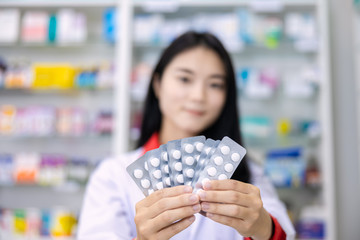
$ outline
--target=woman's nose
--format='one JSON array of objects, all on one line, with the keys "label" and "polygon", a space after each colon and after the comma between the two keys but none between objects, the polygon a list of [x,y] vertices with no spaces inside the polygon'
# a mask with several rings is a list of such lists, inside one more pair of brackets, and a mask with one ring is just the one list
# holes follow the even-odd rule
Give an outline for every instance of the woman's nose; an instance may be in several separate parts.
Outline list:
[{"label": "woman's nose", "polygon": [[196,83],[198,84],[194,84],[194,86],[192,86],[190,94],[191,100],[195,101],[199,101],[200,102],[205,100],[206,96],[206,90],[204,84],[200,83]]}]

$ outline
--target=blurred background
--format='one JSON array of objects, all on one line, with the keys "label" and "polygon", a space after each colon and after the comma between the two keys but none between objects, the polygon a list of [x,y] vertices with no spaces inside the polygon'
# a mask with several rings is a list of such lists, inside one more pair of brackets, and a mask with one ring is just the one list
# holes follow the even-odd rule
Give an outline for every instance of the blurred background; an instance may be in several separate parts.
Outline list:
[{"label": "blurred background", "polygon": [[91,172],[102,159],[134,149],[138,137],[143,103],[151,72],[162,50],[177,36],[187,30],[208,31],[219,37],[231,54],[236,73],[241,119],[239,123],[248,153],[252,160],[262,164],[288,209],[288,213],[297,231],[297,239],[358,239],[360,235],[359,223],[360,219],[360,160],[358,150],[359,143],[360,83],[360,1],[308,0],[95,0],[0,0],[0,239],[75,239],[78,218],[86,183]]}]

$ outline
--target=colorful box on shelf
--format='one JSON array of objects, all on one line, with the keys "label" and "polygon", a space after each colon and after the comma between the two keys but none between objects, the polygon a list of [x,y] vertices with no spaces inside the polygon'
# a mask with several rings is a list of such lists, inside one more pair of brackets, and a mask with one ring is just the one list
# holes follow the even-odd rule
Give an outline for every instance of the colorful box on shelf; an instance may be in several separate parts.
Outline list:
[{"label": "colorful box on shelf", "polygon": [[300,187],[304,186],[305,182],[305,178],[306,166],[303,156],[302,152],[302,148],[295,147],[297,148],[288,148],[269,151],[266,158],[265,165],[265,172],[270,178],[276,187]]},{"label": "colorful box on shelf", "polygon": [[34,77],[32,85],[32,89],[46,89],[50,88],[59,89],[70,89],[74,87],[74,81],[77,70],[76,68],[68,64],[59,64],[55,65],[51,64],[34,64],[33,69],[34,73]]},{"label": "colorful box on shelf", "polygon": [[2,105],[4,106],[0,106],[0,134],[6,135],[10,135],[14,133],[16,128],[15,123],[16,112],[16,108],[14,106],[8,105]]},{"label": "colorful box on shelf", "polygon": [[245,116],[241,118],[240,123],[242,131],[242,134],[245,139],[268,139],[273,131],[273,125],[272,120],[267,117],[249,116]]},{"label": "colorful box on shelf", "polygon": [[0,43],[13,43],[17,41],[19,33],[20,17],[20,11],[17,9],[1,9],[0,12],[0,30],[1,28],[0,35]]},{"label": "colorful box on shelf", "polygon": [[103,32],[104,38],[107,42],[111,43],[115,43],[116,39],[116,35],[118,30],[117,21],[117,15],[118,13],[115,8],[109,8],[105,10],[103,16]]},{"label": "colorful box on shelf", "polygon": [[78,186],[84,185],[87,181],[89,175],[93,167],[89,159],[76,157],[77,158],[68,157],[58,154],[21,153],[13,155],[0,153],[0,186],[11,186],[15,184],[23,185],[25,184],[45,186],[62,186],[65,184],[74,184]]},{"label": "colorful box on shelf", "polygon": [[51,239],[59,237],[71,237],[75,235],[77,220],[75,214],[65,208],[57,208],[48,210],[46,209],[29,208],[23,209],[4,209],[0,208],[0,238],[3,239],[43,239]]},{"label": "colorful box on shelf", "polygon": [[15,182],[19,184],[34,184],[37,182],[39,173],[40,167],[39,163],[41,159],[39,154],[33,153],[21,153],[23,154],[19,154],[15,155],[14,164],[14,171],[13,173]]},{"label": "colorful box on shelf", "polygon": [[325,210],[323,206],[319,205],[308,205],[301,209],[299,220],[296,224],[295,227],[296,227],[297,237],[300,239],[325,239],[326,236],[325,231],[326,226],[325,217]]}]

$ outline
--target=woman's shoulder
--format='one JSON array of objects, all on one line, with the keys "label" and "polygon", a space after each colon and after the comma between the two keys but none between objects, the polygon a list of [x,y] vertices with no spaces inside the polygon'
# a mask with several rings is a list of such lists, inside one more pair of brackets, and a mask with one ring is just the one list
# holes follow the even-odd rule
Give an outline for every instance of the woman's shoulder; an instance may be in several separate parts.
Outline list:
[{"label": "woman's shoulder", "polygon": [[251,173],[252,178],[256,178],[259,177],[264,176],[264,168],[262,164],[261,166],[261,164],[250,159],[247,162],[249,168]]},{"label": "woman's shoulder", "polygon": [[123,175],[123,172],[126,171],[126,167],[136,160],[138,158],[139,158],[142,152],[142,148],[138,148],[138,149],[116,156],[110,156],[100,161],[96,167],[93,173],[93,175],[102,176],[106,177],[106,176],[110,177],[115,174],[119,176]]}]

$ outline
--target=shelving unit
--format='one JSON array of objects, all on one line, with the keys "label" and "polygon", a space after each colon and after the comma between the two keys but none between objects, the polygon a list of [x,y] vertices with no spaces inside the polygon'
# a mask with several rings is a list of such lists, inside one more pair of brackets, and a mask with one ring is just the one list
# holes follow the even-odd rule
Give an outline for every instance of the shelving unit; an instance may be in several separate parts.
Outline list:
[{"label": "shelving unit", "polygon": [[[170,1],[163,5],[161,1],[133,1],[134,17],[138,15],[161,15],[167,20],[182,18],[188,19],[197,14],[234,12],[238,9],[245,9],[261,16],[283,17],[285,13],[292,12],[310,13],[316,15],[317,27],[319,37],[318,48],[301,51],[293,43],[286,40],[280,42],[277,49],[268,49],[257,45],[245,46],[237,50],[230,50],[236,68],[243,67],[261,68],[269,65],[295,72],[304,65],[311,64],[316,64],[320,70],[319,89],[314,98],[304,100],[285,99],[281,88],[271,99],[259,100],[254,100],[243,98],[239,99],[241,115],[263,115],[268,116],[275,122],[282,118],[296,118],[315,119],[321,123],[321,137],[315,140],[304,137],[290,137],[285,140],[278,137],[262,144],[257,141],[253,142],[245,139],[245,147],[256,152],[255,156],[264,161],[265,154],[269,149],[297,146],[304,146],[306,159],[313,154],[318,158],[322,176],[322,187],[278,188],[280,197],[295,208],[300,209],[305,205],[310,204],[317,198],[323,208],[326,228],[325,239],[335,239],[336,233],[334,193],[334,175],[332,150],[331,92],[329,62],[330,53],[329,49],[327,9],[327,2],[322,0],[316,1],[289,1],[269,1],[267,7],[260,7],[265,1],[224,1],[220,2],[210,1]],[[153,65],[156,60],[149,60],[149,55],[157,55],[168,43],[157,43],[138,42],[134,41],[132,50],[134,58],[133,63],[135,67],[143,59]],[[138,102],[132,104],[138,106]]]},{"label": "shelving unit", "polygon": [[[360,71],[358,65],[359,67],[360,61],[360,30],[359,32],[360,24],[360,3],[358,0],[354,0],[353,24],[354,28],[353,32],[354,38],[354,47],[353,45],[354,53],[354,58],[353,60],[355,64],[355,68],[356,84],[357,88],[355,92],[360,93]],[[357,94],[358,98],[357,99],[357,114],[359,120],[360,118],[360,99],[359,94]],[[357,134],[357,138],[360,139],[360,125],[359,123],[357,127],[358,131]],[[359,163],[360,161],[360,155],[359,157]],[[360,173],[360,168],[359,171]]]},{"label": "shelving unit", "polygon": [[[298,209],[314,200],[314,195],[319,196],[323,207],[326,225],[326,239],[335,240],[336,232],[336,223],[334,193],[334,176],[332,148],[331,95],[329,56],[327,5],[327,0],[283,0],[265,1],[231,0],[223,1],[207,0],[191,1],[187,0],[171,1],[110,0],[104,1],[97,0],[89,1],[84,0],[68,1],[26,0],[10,1],[0,1],[0,8],[18,8],[22,11],[29,9],[55,10],[61,8],[72,8],[83,12],[88,16],[89,36],[88,41],[83,44],[56,45],[28,44],[19,42],[12,44],[0,44],[0,51],[3,56],[18,57],[22,55],[28,56],[33,61],[69,61],[69,55],[73,63],[84,63],[96,57],[96,60],[113,58],[115,63],[115,81],[113,90],[86,90],[46,92],[16,91],[0,90],[0,106],[5,100],[13,104],[25,105],[23,100],[26,96],[26,104],[44,102],[54,105],[72,105],[76,99],[81,107],[94,109],[95,105],[110,105],[114,110],[115,123],[113,135],[108,137],[54,138],[48,146],[49,151],[64,150],[76,144],[83,144],[76,151],[100,157],[102,153],[121,154],[132,148],[134,141],[131,137],[131,121],[134,109],[141,109],[142,101],[132,99],[130,81],[132,68],[145,59],[150,64],[154,64],[161,50],[166,47],[167,43],[152,44],[134,42],[132,26],[138,14],[160,14],[166,19],[190,17],[198,13],[228,13],[240,8],[263,16],[282,17],[289,12],[309,12],[316,15],[319,39],[319,48],[301,51],[290,41],[281,41],[277,49],[268,49],[260,45],[245,46],[237,50],[230,50],[236,69],[244,67],[261,68],[271,65],[289,71],[296,71],[300,65],[315,64],[320,68],[319,90],[316,97],[305,101],[284,99],[280,88],[270,100],[254,100],[243,98],[239,99],[241,115],[266,115],[275,122],[282,117],[300,117],[312,119],[316,116],[316,120],[321,123],[321,138],[315,141],[305,138],[289,137],[285,143],[282,139],[274,138],[271,144],[247,141],[248,147],[259,152],[261,157],[265,156],[265,152],[272,148],[300,145],[317,154],[322,175],[322,186],[317,188],[304,187],[293,189],[279,189],[280,196],[286,200],[293,202],[293,206]],[[10,208],[21,207],[24,203],[13,201],[23,194],[28,195],[36,193],[37,197],[32,198],[31,207],[51,206],[61,204],[79,211],[84,188],[76,192],[63,190],[52,195],[58,201],[50,204],[42,200],[49,192],[53,193],[55,189],[30,186],[0,187],[0,202]],[[102,10],[108,7],[115,7],[119,13],[117,21],[120,31],[116,31],[118,42],[112,45],[102,42],[99,36]],[[24,140],[0,138],[0,153],[6,150],[16,151],[15,144],[29,149],[42,147],[50,139],[38,138]],[[99,153],[99,148],[106,150]]]},{"label": "shelving unit", "polygon": [[[72,9],[85,15],[87,22],[87,40],[83,43],[28,43],[21,41],[20,37],[16,42],[0,44],[1,55],[7,62],[11,62],[24,59],[29,63],[48,63],[57,64],[67,63],[76,66],[92,66],[106,63],[115,63],[120,43],[115,44],[107,42],[102,36],[103,13],[108,8],[115,8],[120,10],[120,2],[115,0],[109,1],[84,1],[80,0],[72,1],[61,1],[31,0],[9,1],[0,1],[0,9],[19,9],[21,19],[25,11],[42,11],[52,14],[56,13],[61,9]],[[16,154],[20,152],[37,152],[43,154],[60,154],[69,159],[86,159],[94,167],[96,163],[105,157],[111,155],[114,135],[101,135],[88,132],[81,136],[68,136],[54,135],[42,137],[32,136],[25,137],[12,135],[0,137],[0,154]],[[86,110],[88,123],[94,120],[96,114],[102,109],[114,111],[116,88],[104,89],[34,89],[0,89],[0,106],[10,104],[19,108],[33,106],[47,106],[59,108],[66,107],[76,107]],[[57,209],[66,210],[76,217],[80,210],[85,189],[83,184],[72,182],[67,180],[64,184],[52,186],[44,186],[37,184],[26,184],[0,185],[0,208],[13,210],[20,209],[36,209],[41,212],[50,210],[55,217]],[[28,235],[19,234],[5,235],[0,229],[0,239],[28,239]],[[30,239],[46,240],[54,237],[43,237]],[[60,237],[56,239],[70,240],[74,237]]]}]

